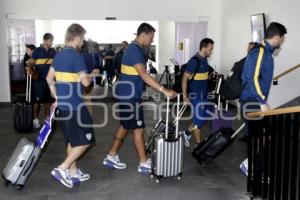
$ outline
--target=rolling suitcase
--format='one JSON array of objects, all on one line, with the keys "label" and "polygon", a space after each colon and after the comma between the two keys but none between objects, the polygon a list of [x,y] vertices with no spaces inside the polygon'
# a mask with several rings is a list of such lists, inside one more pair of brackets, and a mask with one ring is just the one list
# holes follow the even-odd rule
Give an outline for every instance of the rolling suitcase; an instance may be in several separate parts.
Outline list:
[{"label": "rolling suitcase", "polygon": [[211,134],[207,137],[206,136],[205,140],[198,145],[196,147],[193,151],[192,155],[201,165],[205,165],[212,161],[215,158],[229,146],[234,140],[240,131],[244,128],[245,124],[244,122],[237,131],[232,130],[234,129],[223,127],[225,128],[222,128],[218,131]]},{"label": "rolling suitcase", "polygon": [[[153,138],[151,153],[151,161],[152,165],[151,174],[151,178],[156,177],[156,181],[158,184],[161,178],[177,176],[177,179],[180,180],[183,172],[183,135],[178,133],[178,125],[180,113],[179,111],[180,95],[177,95],[177,114],[176,121],[175,134],[170,134],[169,127],[168,125],[163,132],[155,134]],[[170,100],[168,96],[167,100],[167,104],[166,123],[164,124],[169,124],[169,104]]]},{"label": "rolling suitcase", "polygon": [[[161,118],[156,124],[154,128],[150,131],[148,135],[145,143],[146,151],[149,153],[151,153],[151,149],[154,137],[161,134],[165,132],[166,126],[166,120],[163,118]],[[168,125],[169,123],[168,131],[170,135],[174,135],[176,127],[176,125],[177,121],[181,118],[183,114],[186,109],[186,105],[182,106],[176,119],[174,119],[173,123],[169,122]]]},{"label": "rolling suitcase", "polygon": [[26,78],[26,101],[21,103],[17,103],[16,106],[14,113],[14,128],[17,132],[22,133],[26,133],[30,132],[33,126],[33,107],[31,103],[31,87],[32,79],[31,75],[27,75]]},{"label": "rolling suitcase", "polygon": [[11,156],[3,171],[2,175],[5,181],[5,185],[11,184],[16,186],[19,189],[23,188],[30,175],[34,168],[37,163],[38,159],[40,158],[41,152],[46,142],[48,137],[51,133],[52,121],[55,111],[54,108],[49,117],[45,122],[41,130],[40,131],[35,143],[29,141],[25,138],[21,139],[18,144]]}]

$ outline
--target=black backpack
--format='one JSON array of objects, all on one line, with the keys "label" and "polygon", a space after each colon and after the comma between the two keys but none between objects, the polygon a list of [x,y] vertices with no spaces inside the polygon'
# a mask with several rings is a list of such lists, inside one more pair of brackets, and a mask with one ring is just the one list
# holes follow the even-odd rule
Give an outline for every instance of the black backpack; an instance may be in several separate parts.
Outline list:
[{"label": "black backpack", "polygon": [[[230,100],[234,100],[240,97],[241,94],[243,89],[242,78],[243,69],[246,58],[246,57],[235,63],[228,78],[225,80],[223,82],[220,89],[220,94],[223,99]],[[257,48],[263,47],[264,49],[264,46],[260,44],[258,44],[258,45],[251,49],[250,52],[254,49]]]},{"label": "black backpack", "polygon": [[[181,84],[182,86],[182,80],[185,70],[187,66],[188,62],[184,64],[183,64],[180,69],[179,73],[178,80],[177,84],[174,85],[177,85],[176,88],[174,88],[177,93],[182,93],[182,89]],[[188,81],[188,87],[186,88],[189,88],[189,84],[191,80],[192,81],[198,69],[200,64],[200,60],[199,56],[195,55],[190,59],[195,59],[197,61],[198,65],[195,70],[192,77]]]}]

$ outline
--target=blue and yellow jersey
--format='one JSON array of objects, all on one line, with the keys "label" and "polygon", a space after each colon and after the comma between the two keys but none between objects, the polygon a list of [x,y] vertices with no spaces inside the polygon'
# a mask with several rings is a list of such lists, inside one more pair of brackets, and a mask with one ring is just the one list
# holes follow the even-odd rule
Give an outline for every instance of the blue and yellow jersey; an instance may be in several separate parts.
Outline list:
[{"label": "blue and yellow jersey", "polygon": [[185,73],[186,72],[193,75],[191,77],[192,79],[189,83],[189,87],[188,89],[190,94],[194,93],[193,94],[192,96],[196,97],[198,99],[206,99],[207,97],[208,83],[208,71],[209,67],[208,66],[207,59],[202,57],[198,54],[197,54],[189,60],[185,69]]},{"label": "blue and yellow jersey", "polygon": [[274,60],[272,55],[274,50],[269,43],[265,42],[260,46],[255,48],[250,51],[245,61],[243,70],[242,77],[243,88],[240,100],[250,102],[258,102],[262,104],[265,104],[267,100],[272,81],[274,68]]},{"label": "blue and yellow jersey", "polygon": [[80,81],[80,72],[86,72],[87,70],[84,60],[82,55],[73,48],[71,47],[66,47],[56,54],[53,63],[53,67],[55,71],[56,87],[57,98],[58,108],[62,110],[77,110],[79,104],[83,102],[82,96],[83,92],[83,86]]},{"label": "blue and yellow jersey", "polygon": [[33,52],[32,57],[35,61],[35,68],[38,73],[39,77],[40,78],[45,79],[48,73],[49,69],[52,64],[54,56],[55,56],[56,52],[54,48],[50,48],[48,51],[43,47],[37,47]]},{"label": "blue and yellow jersey", "polygon": [[137,64],[147,65],[146,64],[145,54],[142,46],[135,42],[132,42],[128,47],[124,53],[121,64],[121,71],[119,83],[117,84],[116,91],[119,100],[130,101],[140,101],[142,95],[144,83],[135,67],[136,63]]}]

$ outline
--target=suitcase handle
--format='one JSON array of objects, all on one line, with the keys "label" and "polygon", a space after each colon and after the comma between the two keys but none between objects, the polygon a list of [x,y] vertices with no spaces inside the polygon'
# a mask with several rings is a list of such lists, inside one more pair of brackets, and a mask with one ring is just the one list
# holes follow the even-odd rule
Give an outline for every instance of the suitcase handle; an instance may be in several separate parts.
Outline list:
[{"label": "suitcase handle", "polygon": [[27,74],[26,77],[26,102],[31,103],[31,92],[32,80],[32,76]]},{"label": "suitcase handle", "polygon": [[231,137],[232,140],[236,135],[238,135],[241,130],[245,127],[245,123],[243,123],[238,130],[235,131],[235,132]]},{"label": "suitcase handle", "polygon": [[[175,139],[179,138],[178,137],[179,121],[180,118],[184,112],[186,108],[186,106],[183,106],[179,111],[180,103],[180,94],[177,94],[177,115],[173,123],[176,127],[175,132]],[[166,120],[165,137],[165,139],[168,139],[169,121],[169,109],[170,101],[170,97],[167,97],[167,105]]]}]

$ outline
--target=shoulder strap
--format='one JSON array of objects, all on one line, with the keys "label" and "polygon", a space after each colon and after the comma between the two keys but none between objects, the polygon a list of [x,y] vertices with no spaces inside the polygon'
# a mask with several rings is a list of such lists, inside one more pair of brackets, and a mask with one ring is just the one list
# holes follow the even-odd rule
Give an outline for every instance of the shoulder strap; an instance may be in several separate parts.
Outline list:
[{"label": "shoulder strap", "polygon": [[195,75],[196,75],[196,73],[198,70],[200,66],[200,60],[198,56],[196,55],[194,55],[191,59],[192,61],[192,59],[196,60],[198,64],[195,69],[193,74],[190,80],[193,80]]}]

